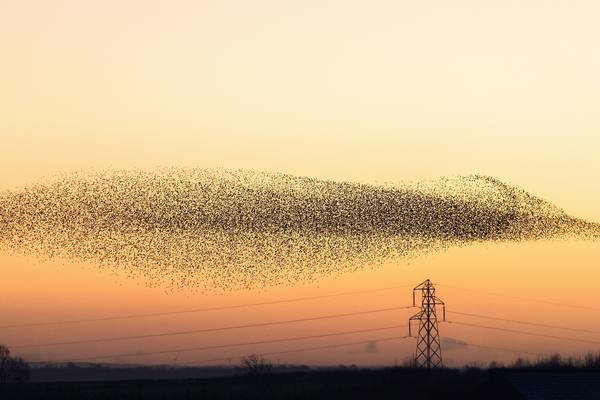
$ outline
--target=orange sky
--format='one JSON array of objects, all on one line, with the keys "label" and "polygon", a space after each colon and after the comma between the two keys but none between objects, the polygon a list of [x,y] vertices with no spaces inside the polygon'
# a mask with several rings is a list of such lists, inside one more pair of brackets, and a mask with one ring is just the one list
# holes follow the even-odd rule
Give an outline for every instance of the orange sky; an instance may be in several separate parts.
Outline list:
[{"label": "orange sky", "polygon": [[[192,309],[250,303],[405,285],[406,287],[378,292],[265,306],[128,320],[33,328],[1,329],[3,341],[14,346],[39,343],[190,330],[318,316],[410,305],[411,287],[428,277],[438,284],[438,295],[447,302],[449,320],[599,341],[600,336],[479,319],[452,314],[451,310],[541,323],[600,331],[600,323],[589,317],[591,311],[495,296],[491,293],[594,307],[600,306],[595,295],[599,249],[596,243],[540,243],[471,246],[419,258],[408,265],[398,264],[319,281],[314,284],[268,289],[260,293],[243,291],[223,294],[195,293],[191,291],[166,292],[164,288],[147,288],[141,282],[97,271],[95,267],[55,263],[33,263],[29,260],[6,256],[2,258],[6,288],[0,308],[6,324],[62,320]],[[109,343],[25,349],[17,351],[33,359],[67,359],[76,357],[162,350],[254,341],[402,325],[415,310],[400,310],[373,314],[276,326]],[[293,342],[139,357],[109,359],[105,361],[171,362],[175,357],[181,363],[248,354],[406,335],[406,327],[391,330]],[[440,328],[443,336],[482,345],[506,347],[543,353],[557,351],[570,354],[598,348],[595,344],[565,341],[443,324]],[[413,351],[414,341],[408,339],[378,344],[378,353],[366,353],[366,345],[321,351],[276,356],[281,362],[300,363],[338,363],[389,364],[403,361]],[[515,354],[471,348],[467,349],[449,349],[445,354],[447,360],[455,362],[513,359]]]},{"label": "orange sky", "polygon": [[[600,221],[600,157],[600,111],[600,54],[597,50],[599,3],[595,1],[490,1],[462,0],[453,2],[355,1],[103,1],[58,0],[53,2],[8,0],[0,6],[0,44],[3,55],[0,89],[0,189],[16,188],[65,171],[116,168],[151,168],[162,166],[249,168],[331,179],[370,182],[395,182],[449,175],[477,173],[491,175],[552,201],[574,215]],[[428,277],[440,283],[439,294],[452,309],[589,329],[600,329],[584,311],[453,290],[451,286],[600,307],[600,300],[594,297],[600,251],[598,243],[544,242],[469,246],[392,265],[297,286],[215,295],[144,287],[144,283],[86,265],[40,261],[0,254],[3,288],[0,294],[0,324],[186,309],[418,283]],[[410,301],[410,288],[388,292],[223,312],[23,330],[0,329],[0,342],[15,345],[59,340],[188,329],[405,305]],[[89,346],[60,347],[17,351],[34,359],[62,358],[111,352],[164,349],[314,334],[404,323],[412,310],[305,324]],[[377,353],[366,353],[366,346],[277,356],[282,362],[390,364],[411,354],[414,343],[406,340],[379,344]],[[600,346],[441,325],[442,335],[475,343],[571,354]],[[178,355],[177,362],[389,336],[395,331]],[[513,354],[472,349],[446,351],[445,357],[458,363],[470,360],[511,359]],[[175,354],[140,358],[143,362],[172,362]],[[585,334],[538,329],[551,334],[589,338]],[[483,320],[475,322],[502,327],[507,324]]]}]

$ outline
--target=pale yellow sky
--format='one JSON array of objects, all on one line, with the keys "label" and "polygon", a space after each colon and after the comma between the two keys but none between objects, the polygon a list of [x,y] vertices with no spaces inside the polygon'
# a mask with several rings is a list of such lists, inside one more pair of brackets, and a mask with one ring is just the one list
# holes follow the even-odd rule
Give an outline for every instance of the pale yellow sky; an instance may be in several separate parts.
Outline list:
[{"label": "pale yellow sky", "polygon": [[482,1],[471,0],[418,2],[398,1],[16,1],[2,1],[0,16],[0,45],[3,55],[0,89],[2,155],[0,159],[1,187],[10,187],[64,170],[166,166],[235,167],[281,171],[328,178],[373,181],[397,181],[444,175],[477,173],[490,174],[526,188],[579,215],[599,219],[600,162],[596,154],[600,144],[600,54],[598,48],[600,4],[596,1]]}]

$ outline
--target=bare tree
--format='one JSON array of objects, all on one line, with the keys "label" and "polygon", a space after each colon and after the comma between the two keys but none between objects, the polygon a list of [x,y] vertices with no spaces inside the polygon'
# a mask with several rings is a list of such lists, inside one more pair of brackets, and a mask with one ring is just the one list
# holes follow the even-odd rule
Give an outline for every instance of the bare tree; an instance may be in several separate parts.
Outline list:
[{"label": "bare tree", "polygon": [[264,359],[263,356],[254,354],[255,355],[250,355],[241,359],[242,369],[243,372],[249,375],[257,375],[266,374],[271,372],[273,368],[273,364]]},{"label": "bare tree", "polygon": [[8,381],[7,374],[8,367],[10,360],[10,351],[7,346],[1,345],[0,346],[0,384],[4,384]]},{"label": "bare tree", "polygon": [[9,382],[25,382],[29,380],[30,372],[29,364],[23,359],[19,357],[11,357],[10,350],[5,345],[0,345],[0,384],[5,384]]}]

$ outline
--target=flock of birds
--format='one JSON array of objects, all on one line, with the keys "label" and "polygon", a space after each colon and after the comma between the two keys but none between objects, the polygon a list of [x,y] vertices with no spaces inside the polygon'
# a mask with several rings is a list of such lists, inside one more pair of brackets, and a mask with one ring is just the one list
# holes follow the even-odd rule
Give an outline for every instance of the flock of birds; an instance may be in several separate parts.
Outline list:
[{"label": "flock of birds", "polygon": [[599,239],[600,225],[571,217],[549,203],[490,177],[472,176],[424,182],[408,186],[373,185],[321,180],[278,174],[239,170],[165,169],[153,171],[117,171],[66,175],[48,182],[0,194],[0,250],[47,259],[66,259],[115,269],[137,277],[143,276],[148,284],[222,291],[310,281],[325,275],[339,274],[454,246],[475,242],[528,240],[571,237]]}]

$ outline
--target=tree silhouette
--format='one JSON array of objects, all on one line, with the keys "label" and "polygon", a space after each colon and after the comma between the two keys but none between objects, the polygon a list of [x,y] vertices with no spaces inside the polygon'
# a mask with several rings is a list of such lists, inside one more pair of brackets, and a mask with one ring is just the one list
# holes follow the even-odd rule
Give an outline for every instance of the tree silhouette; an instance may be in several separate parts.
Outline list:
[{"label": "tree silhouette", "polygon": [[271,372],[273,368],[273,364],[264,359],[261,355],[257,355],[253,354],[255,355],[250,355],[241,359],[242,369],[243,372],[249,375],[259,375],[266,374]]},{"label": "tree silhouette", "polygon": [[3,385],[10,382],[25,382],[29,380],[30,372],[29,364],[21,357],[11,357],[9,348],[0,344],[0,384]]}]

